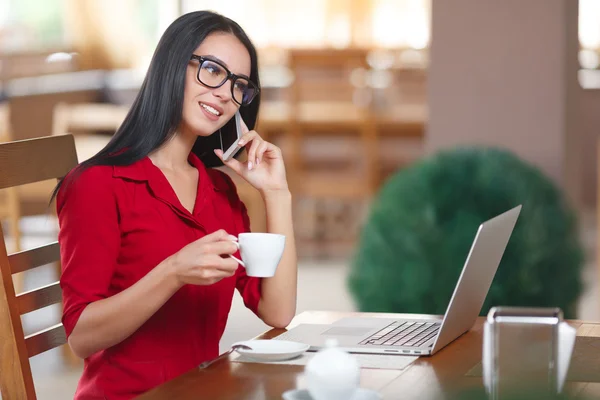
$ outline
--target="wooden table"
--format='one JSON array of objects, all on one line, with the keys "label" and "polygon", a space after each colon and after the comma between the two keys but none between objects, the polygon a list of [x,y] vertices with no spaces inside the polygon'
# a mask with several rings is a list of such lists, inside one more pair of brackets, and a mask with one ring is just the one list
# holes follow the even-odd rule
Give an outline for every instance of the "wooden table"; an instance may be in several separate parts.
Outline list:
[{"label": "wooden table", "polygon": [[[447,398],[448,393],[461,390],[483,388],[482,377],[465,376],[465,374],[481,360],[482,336],[484,318],[479,318],[473,329],[431,357],[422,357],[403,370],[361,369],[361,387],[373,389],[379,391],[385,399],[428,399]],[[298,387],[304,387],[302,379],[304,366],[258,364],[254,363],[236,363],[225,359],[204,370],[195,369],[139,397],[143,400],[176,399],[280,399],[283,392]],[[329,323],[343,317],[362,315],[358,313],[321,312],[304,312],[294,319],[291,326],[301,323]],[[567,382],[566,390],[588,398],[600,398],[600,383]],[[577,329],[577,335],[600,337],[600,323],[592,323],[580,321],[567,321]],[[258,338],[272,338],[284,332],[284,330],[270,330]],[[368,314],[379,317],[398,317],[398,314]],[[413,317],[424,318],[424,315],[409,315]]]}]

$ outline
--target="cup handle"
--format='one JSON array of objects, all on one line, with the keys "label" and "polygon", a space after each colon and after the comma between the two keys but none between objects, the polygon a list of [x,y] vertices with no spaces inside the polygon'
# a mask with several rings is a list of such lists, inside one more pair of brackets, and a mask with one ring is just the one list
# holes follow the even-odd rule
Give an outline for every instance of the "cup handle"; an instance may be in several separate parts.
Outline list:
[{"label": "cup handle", "polygon": [[[245,265],[243,261],[232,255],[229,255],[229,257],[233,258],[235,260],[245,268]],[[237,241],[231,240],[238,248],[239,249],[240,249],[240,245]]]}]

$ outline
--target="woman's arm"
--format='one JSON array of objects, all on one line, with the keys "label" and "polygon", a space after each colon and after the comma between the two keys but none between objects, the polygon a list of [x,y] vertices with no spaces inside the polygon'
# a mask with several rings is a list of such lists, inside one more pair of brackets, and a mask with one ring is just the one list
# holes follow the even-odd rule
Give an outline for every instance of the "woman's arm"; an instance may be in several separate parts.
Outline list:
[{"label": "woman's arm", "polygon": [[232,254],[238,249],[229,239],[228,235],[224,230],[220,230],[191,243],[175,254],[162,262],[136,283],[122,292],[107,298],[93,302],[85,307],[68,339],[69,344],[77,356],[85,358],[99,351],[120,343],[132,334],[141,326],[180,288],[185,284],[210,285],[226,277],[234,276],[238,263],[229,257],[223,258],[221,254]]},{"label": "woman's arm", "polygon": [[[267,217],[267,232],[282,234],[286,236],[285,250],[274,277],[269,278],[262,278],[261,294],[258,306],[258,314],[265,323],[274,327],[285,327],[290,323],[296,312],[297,284],[297,259],[292,219],[292,199],[288,187],[285,168],[281,151],[278,147],[261,139],[256,130],[249,131],[246,125],[242,122],[242,130],[244,134],[238,142],[238,145],[246,147],[250,144],[248,151],[248,164],[243,164],[233,158],[223,162],[248,182],[261,193],[265,204]],[[215,150],[215,154],[222,160],[223,154],[221,150]]]},{"label": "woman's arm", "polygon": [[172,271],[171,259],[166,259],[136,283],[127,289],[113,296],[89,304],[82,312],[68,340],[69,345],[75,354],[83,359],[99,351],[120,343],[132,334],[143,324],[181,287],[176,276]]},{"label": "woman's arm", "polygon": [[267,192],[263,196],[265,202],[267,221],[267,232],[285,235],[286,239],[284,253],[274,276],[270,278],[263,278],[261,289],[261,297],[258,308],[258,314],[265,323],[273,327],[284,328],[290,323],[296,312],[297,288],[297,259],[295,241],[292,220],[292,197],[288,190]]}]

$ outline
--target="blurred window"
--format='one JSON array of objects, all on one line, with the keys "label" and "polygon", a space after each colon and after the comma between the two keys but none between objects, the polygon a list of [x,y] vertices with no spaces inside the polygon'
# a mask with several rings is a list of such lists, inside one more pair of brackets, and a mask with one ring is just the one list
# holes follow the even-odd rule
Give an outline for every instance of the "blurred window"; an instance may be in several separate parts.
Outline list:
[{"label": "blurred window", "polygon": [[61,46],[64,42],[63,15],[63,0],[0,0],[0,51],[11,51],[27,49],[37,49]]}]

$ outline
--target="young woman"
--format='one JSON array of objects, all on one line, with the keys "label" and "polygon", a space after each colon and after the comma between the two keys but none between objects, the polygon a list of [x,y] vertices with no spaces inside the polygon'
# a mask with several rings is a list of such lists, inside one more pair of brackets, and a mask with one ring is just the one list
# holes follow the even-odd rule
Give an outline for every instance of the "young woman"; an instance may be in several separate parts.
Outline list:
[{"label": "young woman", "polygon": [[57,189],[57,208],[60,226],[59,238],[63,270],[61,279],[64,301],[63,321],[70,346],[77,355],[86,360],[75,399],[129,399],[181,374],[218,355],[219,341],[225,328],[234,290],[238,289],[247,307],[271,327],[285,327],[295,315],[297,266],[291,214],[291,199],[280,149],[262,139],[257,132],[246,128],[240,142],[249,156],[246,164],[232,158],[224,164],[260,191],[266,208],[268,232],[286,235],[286,247],[275,276],[271,278],[252,278],[229,256],[238,250],[229,237],[250,230],[248,215],[231,179],[213,167],[223,165],[221,143],[230,144],[235,132],[234,114],[239,110],[248,127],[253,128],[257,118],[260,96],[256,50],[239,25],[221,15],[202,11],[181,16],[166,30],[158,45],[142,87],[127,117],[108,145],[94,157],[82,163],[63,180]]}]

